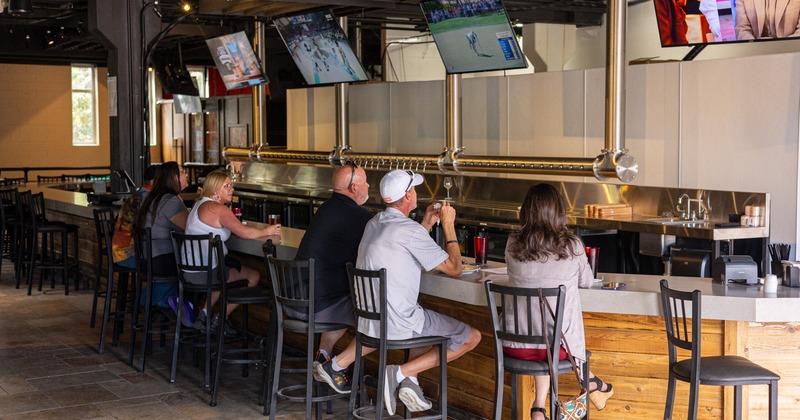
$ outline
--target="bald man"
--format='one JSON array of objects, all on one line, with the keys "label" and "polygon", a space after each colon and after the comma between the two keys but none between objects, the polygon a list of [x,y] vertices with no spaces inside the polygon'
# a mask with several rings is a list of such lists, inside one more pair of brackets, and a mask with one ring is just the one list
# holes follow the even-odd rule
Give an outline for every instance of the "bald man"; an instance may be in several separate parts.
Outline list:
[{"label": "bald man", "polygon": [[[313,258],[315,262],[315,322],[338,323],[355,326],[357,321],[351,302],[346,265],[349,261],[355,265],[359,245],[366,223],[374,216],[361,206],[367,201],[369,187],[364,169],[354,164],[347,164],[334,170],[332,178],[333,196],[319,207],[304,235],[295,258],[301,260]],[[322,334],[315,364],[327,361],[335,344],[347,331],[343,329]],[[302,319],[302,314],[284,306],[287,317]]]}]

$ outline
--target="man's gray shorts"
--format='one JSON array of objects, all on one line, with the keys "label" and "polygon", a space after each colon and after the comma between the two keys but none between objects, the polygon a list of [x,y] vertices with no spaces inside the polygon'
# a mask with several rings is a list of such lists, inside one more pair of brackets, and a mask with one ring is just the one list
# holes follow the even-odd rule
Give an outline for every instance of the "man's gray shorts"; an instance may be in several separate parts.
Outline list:
[{"label": "man's gray shorts", "polygon": [[462,322],[448,316],[423,308],[425,320],[423,328],[420,333],[413,332],[413,338],[436,336],[442,336],[450,339],[448,349],[452,351],[457,351],[463,346],[470,336],[471,330],[470,326]]},{"label": "man's gray shorts", "polygon": [[[357,326],[357,321],[353,307],[351,297],[348,295],[335,302],[330,306],[320,311],[316,312],[315,318],[315,322],[320,323],[338,323],[353,326]],[[284,312],[289,318],[298,319],[303,321],[307,321],[306,314],[284,305]]]}]

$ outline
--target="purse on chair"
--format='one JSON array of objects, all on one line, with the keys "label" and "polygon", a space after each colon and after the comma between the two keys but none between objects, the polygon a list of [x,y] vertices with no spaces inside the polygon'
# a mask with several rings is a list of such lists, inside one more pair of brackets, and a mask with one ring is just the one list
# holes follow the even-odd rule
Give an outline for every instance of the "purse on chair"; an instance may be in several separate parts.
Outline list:
[{"label": "purse on chair", "polygon": [[[562,335],[561,340],[563,343],[574,373],[578,382],[581,387],[581,392],[576,396],[563,400],[557,400],[555,404],[557,411],[557,418],[560,420],[576,420],[583,419],[587,413],[587,403],[588,391],[582,386],[582,382],[578,368],[565,337]],[[554,313],[547,299],[540,294],[539,299],[542,322],[546,323],[546,316],[545,305],[552,317]],[[551,382],[556,372],[554,368],[551,348],[547,334],[545,334],[545,339],[548,350],[547,352],[548,364],[551,376]]]}]

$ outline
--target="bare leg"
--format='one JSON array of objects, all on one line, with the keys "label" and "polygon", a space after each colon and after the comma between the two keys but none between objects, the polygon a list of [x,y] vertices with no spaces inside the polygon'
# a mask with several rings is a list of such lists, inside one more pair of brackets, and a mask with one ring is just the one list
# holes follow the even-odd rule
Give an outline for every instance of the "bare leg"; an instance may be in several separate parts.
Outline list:
[{"label": "bare leg", "polygon": [[347,330],[345,329],[338,330],[322,333],[320,339],[320,344],[319,349],[326,351],[329,357],[332,356],[333,347],[340,338],[344,335]]},{"label": "bare leg", "polygon": [[[534,407],[545,408],[546,401],[549,394],[550,382],[550,375],[534,376],[535,386],[535,397],[532,406]],[[532,412],[531,420],[545,420],[545,414],[540,412]]]},{"label": "bare leg", "polygon": [[[421,372],[438,366],[440,362],[439,357],[439,349],[429,348],[427,351],[418,357],[411,359],[400,367],[402,374],[407,377],[416,377]],[[477,329],[471,327],[470,335],[466,342],[457,351],[447,350],[447,358],[448,362],[456,359],[475,348],[480,341],[481,335]]]}]

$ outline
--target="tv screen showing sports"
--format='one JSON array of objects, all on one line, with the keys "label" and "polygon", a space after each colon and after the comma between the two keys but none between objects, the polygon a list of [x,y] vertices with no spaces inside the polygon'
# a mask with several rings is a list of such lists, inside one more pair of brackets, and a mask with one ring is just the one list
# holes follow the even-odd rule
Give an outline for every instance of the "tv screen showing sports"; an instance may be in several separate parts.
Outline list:
[{"label": "tv screen showing sports", "polygon": [[245,32],[238,32],[233,34],[226,35],[206,40],[207,44],[227,90],[239,89],[269,82],[253,50]]},{"label": "tv screen showing sports", "polygon": [[800,36],[800,7],[785,7],[787,3],[783,1],[783,8],[780,2],[772,7],[766,6],[775,2],[759,0],[654,0],[656,14],[661,43],[663,47],[735,42],[746,42],[764,40],[786,39]]},{"label": "tv screen showing sports", "polygon": [[198,113],[202,112],[202,104],[200,98],[197,96],[182,95],[178,94],[174,94],[173,97],[175,112],[181,114],[185,114]]},{"label": "tv screen showing sports", "polygon": [[169,52],[151,57],[151,62],[165,92],[172,94],[199,96],[199,92],[187,68],[179,58],[180,54]]},{"label": "tv screen showing sports", "polygon": [[527,64],[505,10],[499,0],[423,0],[420,5],[447,72],[451,74],[487,71],[526,68]]},{"label": "tv screen showing sports", "polygon": [[313,85],[359,81],[365,81],[370,80],[352,49],[344,32],[330,11],[317,11],[274,19],[274,23],[289,51],[293,59],[307,83]]}]

